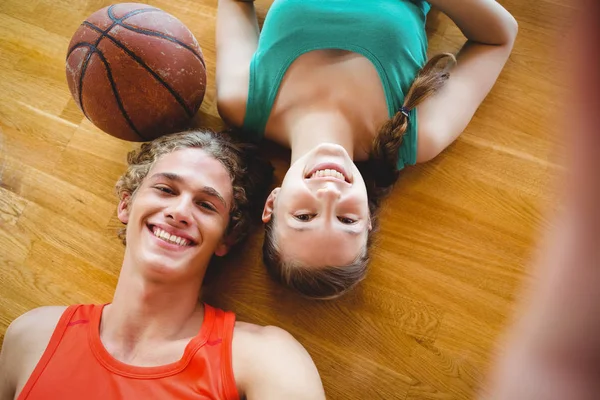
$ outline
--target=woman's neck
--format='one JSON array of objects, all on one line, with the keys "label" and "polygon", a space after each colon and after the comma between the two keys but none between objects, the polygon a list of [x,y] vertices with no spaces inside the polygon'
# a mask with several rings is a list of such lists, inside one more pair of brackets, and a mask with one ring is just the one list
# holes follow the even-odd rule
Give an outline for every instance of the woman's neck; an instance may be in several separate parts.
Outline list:
[{"label": "woman's neck", "polygon": [[333,112],[313,111],[305,114],[295,120],[293,125],[289,131],[288,139],[291,150],[291,163],[293,163],[298,159],[315,147],[323,143],[333,143],[343,146],[352,159],[354,155],[355,146],[351,123],[345,116],[337,112]]}]

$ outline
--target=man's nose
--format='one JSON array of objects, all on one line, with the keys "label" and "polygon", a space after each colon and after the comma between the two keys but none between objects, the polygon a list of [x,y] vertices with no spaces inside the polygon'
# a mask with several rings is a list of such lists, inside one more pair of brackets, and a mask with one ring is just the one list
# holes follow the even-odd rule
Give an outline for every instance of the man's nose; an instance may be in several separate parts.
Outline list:
[{"label": "man's nose", "polygon": [[165,211],[167,218],[171,218],[174,222],[183,224],[187,225],[191,222],[192,209],[193,205],[192,202],[185,198],[185,196],[181,196],[173,200],[173,203]]}]

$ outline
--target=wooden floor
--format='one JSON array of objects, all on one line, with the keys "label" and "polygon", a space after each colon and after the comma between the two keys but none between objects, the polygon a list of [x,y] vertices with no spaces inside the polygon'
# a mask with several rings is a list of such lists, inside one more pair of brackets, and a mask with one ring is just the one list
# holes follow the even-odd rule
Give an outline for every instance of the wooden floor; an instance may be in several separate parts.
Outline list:
[{"label": "wooden floor", "polygon": [[[260,229],[238,253],[216,265],[214,276],[205,296],[215,305],[235,311],[242,321],[278,325],[292,332],[314,357],[330,399],[472,399],[482,387],[497,341],[512,315],[538,236],[557,200],[552,184],[561,172],[555,128],[563,102],[559,50],[575,10],[567,0],[506,0],[502,2],[520,22],[520,34],[513,53],[499,81],[460,140],[436,160],[424,166],[408,169],[382,211],[382,224],[367,281],[357,291],[335,302],[314,302],[300,299],[268,281],[260,260]],[[14,317],[39,305],[110,302],[124,249],[116,237],[114,182],[124,169],[125,154],[136,145],[108,137],[85,119],[71,98],[65,78],[64,62],[70,37],[87,15],[111,3],[103,0],[1,0],[0,5],[0,158],[0,339]],[[191,28],[203,48],[209,71],[208,92],[195,125],[221,128],[215,105],[215,44],[216,0],[148,1],[173,14]],[[456,50],[463,40],[458,30],[441,14],[432,13],[429,25],[431,53]],[[286,160],[279,154],[274,159],[281,178]],[[271,1],[256,1],[262,19]]]}]

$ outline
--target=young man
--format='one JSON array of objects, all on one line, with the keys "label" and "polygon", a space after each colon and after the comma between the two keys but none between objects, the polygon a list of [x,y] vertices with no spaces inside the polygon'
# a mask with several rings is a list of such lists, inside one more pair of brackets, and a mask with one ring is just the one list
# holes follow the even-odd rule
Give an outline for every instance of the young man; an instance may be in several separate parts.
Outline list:
[{"label": "young man", "polygon": [[198,303],[203,277],[213,254],[222,255],[248,231],[249,213],[267,190],[265,165],[248,153],[248,149],[232,142],[226,135],[195,131],[162,137],[129,155],[129,168],[116,184],[119,196],[118,217],[126,226],[124,239],[126,246],[122,268],[112,303],[105,305],[83,305],[67,307],[40,307],[20,316],[8,328],[0,357],[0,399],[169,399],[325,399],[318,372],[308,353],[290,334],[276,327],[264,327],[236,321],[233,314]]}]

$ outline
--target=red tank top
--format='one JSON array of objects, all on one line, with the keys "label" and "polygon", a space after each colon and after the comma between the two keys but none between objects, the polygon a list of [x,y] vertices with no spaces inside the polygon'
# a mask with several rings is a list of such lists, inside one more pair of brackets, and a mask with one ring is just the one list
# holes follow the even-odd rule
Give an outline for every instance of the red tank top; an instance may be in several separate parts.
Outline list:
[{"label": "red tank top", "polygon": [[154,399],[239,399],[232,371],[231,356],[231,347],[235,318],[234,314],[217,309],[205,304],[204,321],[198,334],[188,344],[181,359],[174,363],[153,367],[138,367],[125,364],[112,357],[100,342],[99,329],[103,305],[78,305],[67,308],[60,319],[44,353],[19,396],[17,400],[58,399],[65,400]]}]

